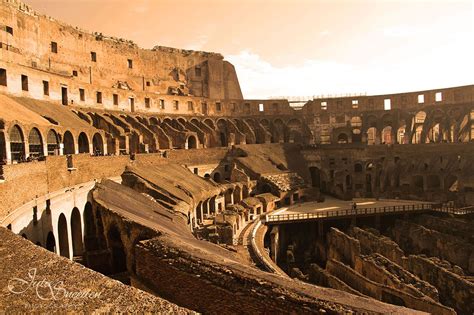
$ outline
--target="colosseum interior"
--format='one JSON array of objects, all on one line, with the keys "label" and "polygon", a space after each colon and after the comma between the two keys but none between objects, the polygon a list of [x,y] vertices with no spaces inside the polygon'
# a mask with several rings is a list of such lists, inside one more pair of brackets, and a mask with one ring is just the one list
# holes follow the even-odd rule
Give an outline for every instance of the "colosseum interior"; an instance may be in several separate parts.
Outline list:
[{"label": "colosseum interior", "polygon": [[11,313],[67,311],[100,312],[207,313],[212,314],[257,313],[404,314],[409,313],[474,314],[474,85],[385,95],[312,99],[297,109],[284,99],[249,100],[243,97],[234,67],[221,54],[156,46],[152,50],[142,49],[131,41],[83,31],[35,11],[18,0],[0,0],[0,229],[1,285],[0,312]]}]

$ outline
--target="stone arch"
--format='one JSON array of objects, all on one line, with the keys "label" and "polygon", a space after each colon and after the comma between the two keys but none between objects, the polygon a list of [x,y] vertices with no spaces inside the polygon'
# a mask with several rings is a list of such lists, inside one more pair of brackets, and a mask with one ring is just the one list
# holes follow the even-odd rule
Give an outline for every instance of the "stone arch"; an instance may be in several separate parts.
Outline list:
[{"label": "stone arch", "polygon": [[346,144],[349,142],[349,138],[347,134],[343,132],[342,132],[338,134],[337,139],[337,143],[341,143]]},{"label": "stone arch", "polygon": [[10,129],[9,134],[10,145],[11,155],[11,160],[14,161],[23,161],[25,158],[25,146],[24,135],[22,129],[17,125],[15,125]]},{"label": "stone arch", "polygon": [[318,189],[321,185],[321,172],[319,168],[315,166],[309,168],[310,174],[311,175],[312,187],[317,187]]},{"label": "stone arch", "polygon": [[65,257],[70,258],[69,247],[68,230],[67,221],[65,216],[62,212],[59,217],[58,224],[59,249],[59,253],[60,255]]},{"label": "stone arch", "polygon": [[37,128],[32,128],[30,132],[28,137],[29,149],[29,156],[32,157],[37,157],[44,156],[43,141],[43,139],[40,132]]},{"label": "stone arch", "polygon": [[93,154],[96,155],[104,155],[104,144],[103,139],[100,133],[95,133],[93,137]]},{"label": "stone arch", "polygon": [[209,118],[208,118],[203,121],[204,123],[205,124],[210,127],[210,128],[215,130],[215,126],[213,121]]},{"label": "stone arch", "polygon": [[274,143],[280,143],[285,141],[285,131],[286,129],[284,124],[282,120],[278,118],[274,120],[272,124],[273,128],[272,129],[272,137],[271,142]]},{"label": "stone arch", "polygon": [[415,177],[414,175],[412,179],[414,188],[417,188],[419,190],[423,190],[424,186],[424,179],[422,175],[416,175]]},{"label": "stone arch", "polygon": [[403,121],[402,125],[398,128],[396,138],[397,136],[397,143],[402,144],[403,144],[407,143],[408,139],[406,135],[406,125],[404,121]]},{"label": "stone arch", "polygon": [[78,144],[79,153],[89,153],[89,140],[87,136],[84,132],[79,133]]},{"label": "stone arch", "polygon": [[233,192],[233,200],[235,204],[240,202],[242,199],[241,189],[240,186],[236,186]]},{"label": "stone arch", "polygon": [[83,253],[83,244],[82,229],[81,216],[79,210],[75,207],[72,212],[71,215],[71,220],[70,220],[73,250],[73,257],[77,256],[81,256]]},{"label": "stone arch", "polygon": [[363,167],[361,163],[355,163],[354,166],[354,171],[355,173],[359,173],[363,171]]},{"label": "stone arch", "polygon": [[422,125],[418,125],[414,130],[412,137],[412,143],[415,144],[419,144],[424,143],[422,139],[423,126]]},{"label": "stone arch", "polygon": [[376,144],[377,132],[377,128],[375,127],[370,127],[367,131],[367,143],[368,145],[372,145]]},{"label": "stone arch", "polygon": [[197,149],[198,145],[198,142],[195,136],[194,135],[190,135],[187,139],[186,144],[187,148],[190,149]]},{"label": "stone arch", "polygon": [[48,155],[59,155],[59,146],[60,140],[58,135],[55,130],[51,129],[48,131],[47,138],[47,145]]},{"label": "stone arch", "polygon": [[63,138],[64,150],[64,154],[68,155],[69,154],[75,154],[75,143],[74,138],[71,132],[70,131],[66,131],[64,134]]},{"label": "stone arch", "polygon": [[111,251],[112,259],[112,273],[119,273],[127,271],[127,257],[124,244],[122,240],[120,231],[118,227],[114,224],[112,224],[108,231],[107,236],[109,247]]},{"label": "stone arch", "polygon": [[183,117],[179,117],[178,119],[177,117],[177,121],[184,125],[185,125],[187,121]]},{"label": "stone arch", "polygon": [[84,227],[84,236],[86,237],[91,236],[95,236],[96,234],[96,229],[93,211],[91,202],[87,202],[85,206],[83,215]]},{"label": "stone arch", "polygon": [[0,131],[0,163],[5,163],[5,162],[7,158],[6,147],[6,143],[5,136],[3,131]]},{"label": "stone arch", "polygon": [[228,130],[228,125],[227,121],[225,119],[221,118],[222,119],[218,119],[216,124],[219,132],[220,143],[222,147],[224,147],[228,146],[228,140],[229,140],[227,136]]},{"label": "stone arch", "polygon": [[426,118],[427,115],[425,111],[420,111],[416,113],[414,117],[414,124],[423,124],[425,122]]},{"label": "stone arch", "polygon": [[382,131],[382,143],[385,144],[391,144],[393,143],[392,134],[392,127],[390,126],[385,126]]},{"label": "stone arch", "polygon": [[160,123],[159,119],[156,117],[150,117],[149,120],[150,124],[155,125],[159,125]]},{"label": "stone arch", "polygon": [[50,231],[47,235],[46,245],[46,249],[54,253],[56,253],[56,241],[54,235],[52,231]]},{"label": "stone arch", "polygon": [[426,179],[426,186],[427,188],[432,190],[434,189],[438,189],[441,187],[441,183],[440,179],[438,175],[430,174],[432,175],[428,175]]}]

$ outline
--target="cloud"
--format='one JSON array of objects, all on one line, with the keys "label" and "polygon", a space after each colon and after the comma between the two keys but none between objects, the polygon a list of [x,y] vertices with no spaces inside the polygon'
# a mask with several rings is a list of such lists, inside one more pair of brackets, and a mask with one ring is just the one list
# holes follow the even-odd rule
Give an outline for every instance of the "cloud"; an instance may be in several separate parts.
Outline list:
[{"label": "cloud", "polygon": [[321,37],[324,37],[329,35],[332,33],[328,30],[323,30],[325,31],[322,31],[319,33]]},{"label": "cloud", "polygon": [[424,35],[422,34],[427,32],[423,30],[424,29],[407,26],[400,25],[398,26],[393,26],[387,27],[383,29],[383,35],[387,37],[397,38],[401,38],[414,37]]},{"label": "cloud", "polygon": [[[458,58],[453,58],[446,62],[440,62],[447,53],[441,49],[435,53],[429,52],[425,55],[408,60],[395,56],[391,59],[383,58],[377,61],[352,64],[341,63],[333,60],[306,60],[298,65],[276,66],[265,60],[259,55],[248,50],[244,50],[234,55],[228,55],[226,59],[235,66],[244,97],[250,99],[263,99],[280,96],[342,95],[351,94],[367,94],[372,95],[414,91],[472,84],[472,61],[468,65],[465,60],[469,60],[472,49],[465,51],[457,51]],[[459,72],[459,69],[469,69],[469,71]]]},{"label": "cloud", "polygon": [[345,76],[353,71],[352,66],[338,63],[333,61],[306,60],[299,66],[290,65],[282,67],[277,67],[264,60],[258,55],[248,50],[245,50],[236,55],[230,55],[225,58],[236,67],[237,72],[243,93],[246,98],[266,98],[274,96],[313,95],[326,91],[326,93],[341,93],[342,89],[336,88]]}]

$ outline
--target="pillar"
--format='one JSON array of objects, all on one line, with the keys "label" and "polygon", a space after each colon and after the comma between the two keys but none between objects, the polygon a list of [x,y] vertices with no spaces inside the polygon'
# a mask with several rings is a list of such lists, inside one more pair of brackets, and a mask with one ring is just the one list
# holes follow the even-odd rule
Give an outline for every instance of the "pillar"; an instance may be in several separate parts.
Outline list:
[{"label": "pillar", "polygon": [[271,231],[270,234],[270,243],[271,241],[270,250],[270,254],[271,258],[275,263],[276,265],[278,262],[278,253],[280,240],[279,239],[279,226],[275,225],[276,226],[273,226]]}]

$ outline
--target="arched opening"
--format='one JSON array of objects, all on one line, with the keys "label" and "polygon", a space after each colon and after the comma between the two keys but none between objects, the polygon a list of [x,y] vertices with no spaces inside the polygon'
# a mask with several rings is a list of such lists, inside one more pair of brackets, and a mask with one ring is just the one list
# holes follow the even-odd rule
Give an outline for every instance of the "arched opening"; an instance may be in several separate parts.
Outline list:
[{"label": "arched opening", "polygon": [[4,132],[1,132],[0,130],[0,164],[2,164],[6,163],[7,156],[6,155],[6,144]]},{"label": "arched opening", "polygon": [[241,194],[241,188],[238,186],[236,186],[233,193],[233,198],[234,204],[235,204],[239,203],[242,199]]},{"label": "arched opening", "polygon": [[427,138],[428,136],[428,142],[435,143],[440,142],[441,140],[440,135],[440,125],[441,124],[437,123],[436,124],[432,126],[428,132]]},{"label": "arched opening", "polygon": [[413,177],[413,181],[414,187],[420,189],[418,190],[423,190],[424,186],[424,181],[423,176],[419,175]]},{"label": "arched opening", "polygon": [[25,151],[24,138],[23,133],[21,129],[17,124],[10,129],[9,135],[10,141],[11,158],[12,162],[14,161],[18,162],[19,161],[24,161],[25,159]]},{"label": "arched opening", "polygon": [[393,143],[392,134],[392,127],[390,126],[386,126],[382,131],[382,143],[385,144],[391,144]]},{"label": "arched opening", "polygon": [[426,117],[426,113],[423,111],[421,111],[417,113],[414,118],[415,121],[413,122],[416,124],[423,124],[425,121]]},{"label": "arched opening", "polygon": [[64,148],[64,154],[66,155],[71,154],[75,154],[75,145],[73,136],[70,131],[66,131],[64,134],[63,140]]},{"label": "arched opening", "polygon": [[439,176],[435,175],[428,175],[427,178],[427,188],[430,189],[434,190],[435,189],[439,189],[440,187],[440,180]]},{"label": "arched opening", "polygon": [[72,238],[73,252],[73,256],[79,256],[83,254],[83,244],[82,231],[81,216],[79,210],[76,208],[74,208],[71,215],[71,230]]},{"label": "arched opening", "polygon": [[261,187],[261,193],[270,193],[272,192],[272,188],[268,183],[264,183]]},{"label": "arched opening", "polygon": [[372,191],[372,178],[371,174],[366,174],[366,191],[369,195]]},{"label": "arched opening", "polygon": [[112,225],[108,233],[108,237],[109,245],[111,251],[112,257],[112,269],[114,274],[118,273],[127,272],[126,255],[120,232],[116,225]]},{"label": "arched opening", "polygon": [[358,173],[363,171],[363,169],[362,164],[358,163],[354,164],[354,172]]},{"label": "arched opening", "polygon": [[59,245],[60,255],[65,257],[70,258],[69,247],[68,232],[67,223],[65,215],[61,213],[59,217],[58,224],[58,229]]},{"label": "arched opening", "polygon": [[50,231],[47,236],[46,247],[46,249],[54,253],[56,252],[56,243],[55,238],[53,232]]},{"label": "arched opening", "polygon": [[413,144],[418,144],[423,143],[425,142],[421,140],[422,136],[423,126],[421,125],[416,128],[414,134],[413,132],[412,141]]},{"label": "arched opening", "polygon": [[312,187],[317,187],[319,188],[321,184],[321,178],[320,169],[317,167],[310,167],[309,169],[311,176],[312,183]]},{"label": "arched opening", "polygon": [[346,183],[346,186],[347,190],[351,190],[352,186],[352,179],[351,175],[347,174],[349,175],[346,175],[345,179]]},{"label": "arched opening", "polygon": [[408,143],[407,142],[407,138],[405,134],[406,134],[406,125],[402,125],[404,126],[399,127],[397,131],[397,143],[402,144]]},{"label": "arched opening", "polygon": [[102,137],[99,133],[95,133],[93,137],[93,151],[94,155],[99,156],[105,155],[104,154],[104,146]]},{"label": "arched opening", "polygon": [[43,145],[43,141],[40,133],[38,129],[34,128],[30,131],[28,139],[29,143],[29,156],[33,158],[37,158],[41,156],[44,156]]},{"label": "arched opening", "polygon": [[49,130],[47,137],[47,145],[48,155],[59,155],[59,138],[57,134],[54,130]]},{"label": "arched opening", "polygon": [[89,141],[87,135],[83,132],[81,132],[79,136],[78,141],[79,153],[89,153]]},{"label": "arched opening", "polygon": [[348,138],[347,134],[343,133],[338,134],[337,143],[342,144],[347,144],[348,142]]},{"label": "arched opening", "polygon": [[94,217],[91,203],[87,202],[84,209],[84,215],[83,213],[84,221],[84,233],[86,237],[88,236],[92,236],[96,235],[96,229],[94,221]]},{"label": "arched opening", "polygon": [[360,129],[356,128],[352,130],[352,142],[355,143],[361,143],[362,141],[362,134]]},{"label": "arched opening", "polygon": [[195,136],[192,135],[188,137],[187,141],[187,145],[188,149],[197,149],[197,140]]},{"label": "arched opening", "polygon": [[367,130],[367,143],[368,145],[372,145],[376,144],[376,137],[377,129],[374,127],[372,127]]},{"label": "arched opening", "polygon": [[221,181],[221,174],[219,172],[215,172],[213,176],[213,179],[216,183],[220,183]]}]

